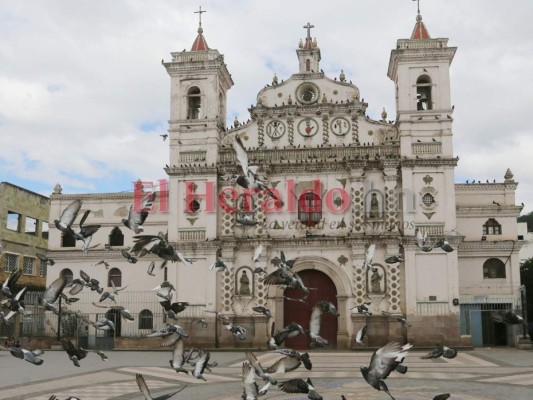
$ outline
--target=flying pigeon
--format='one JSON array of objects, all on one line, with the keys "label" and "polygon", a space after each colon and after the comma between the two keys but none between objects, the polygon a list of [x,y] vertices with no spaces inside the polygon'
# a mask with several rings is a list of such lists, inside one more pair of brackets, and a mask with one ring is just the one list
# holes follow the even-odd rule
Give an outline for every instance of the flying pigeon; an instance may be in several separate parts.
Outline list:
[{"label": "flying pigeon", "polygon": [[172,393],[167,394],[156,397],[155,398],[151,396],[150,391],[148,387],[142,374],[136,374],[136,382],[139,388],[145,399],[146,400],[165,400],[170,398],[180,392],[188,386],[185,386],[179,390]]},{"label": "flying pigeon", "polygon": [[307,370],[312,370],[312,364],[308,352],[302,353],[292,349],[280,349],[278,350],[273,350],[274,353],[278,353],[284,355],[284,356],[269,367],[265,369],[266,372],[271,373],[280,373],[289,372],[294,370],[298,368],[303,362],[304,366]]},{"label": "flying pigeon", "polygon": [[2,292],[5,296],[9,297],[13,296],[13,295],[11,291],[22,274],[22,270],[20,268],[16,268],[7,278],[3,283],[2,286]]},{"label": "flying pigeon", "polygon": [[102,265],[104,265],[106,269],[109,269],[110,265],[109,263],[104,260],[100,260],[99,262],[94,265],[96,266],[104,264]]},{"label": "flying pigeon", "polygon": [[322,400],[323,398],[316,391],[311,382],[310,377],[305,380],[298,378],[297,379],[293,379],[283,382],[279,383],[278,386],[283,392],[288,393],[304,393],[308,394],[308,398],[312,400]]},{"label": "flying pigeon", "polygon": [[407,355],[407,351],[413,346],[409,344],[401,346],[399,342],[393,341],[375,351],[372,356],[369,367],[361,367],[360,370],[366,382],[377,390],[384,391],[394,400],[394,398],[390,393],[388,387],[384,381],[394,369],[395,370],[404,375],[407,371],[407,367],[401,364]]},{"label": "flying pigeon", "polygon": [[185,310],[186,308],[189,304],[188,302],[178,302],[172,303],[168,300],[167,300],[160,302],[160,303],[164,310],[168,318],[175,319],[177,318],[177,314]]},{"label": "flying pigeon", "polygon": [[18,358],[23,359],[35,365],[41,365],[44,361],[37,357],[43,353],[41,350],[35,350],[31,351],[18,347],[11,346],[7,349],[14,357]]},{"label": "flying pigeon", "polygon": [[182,372],[189,375],[189,371],[184,368],[185,361],[184,350],[184,343],[181,336],[174,342],[172,358],[169,362],[171,366],[177,373]]},{"label": "flying pigeon", "polygon": [[205,351],[204,349],[200,349],[199,354],[199,359],[196,363],[195,369],[192,373],[195,378],[200,379],[205,381],[207,380],[203,377],[203,373],[207,366],[208,362],[210,358],[210,353]]},{"label": "flying pigeon", "polygon": [[269,382],[273,385],[277,384],[277,381],[273,378],[271,377],[269,373],[265,371],[255,355],[251,352],[246,352],[245,355],[246,355],[246,359],[254,369],[257,376],[261,378],[264,382]]},{"label": "flying pigeon", "polygon": [[410,327],[412,325],[408,324],[408,323],[406,319],[402,317],[397,317],[385,311],[381,311],[382,315],[395,319],[402,324],[402,326],[406,327]]},{"label": "flying pigeon", "polygon": [[135,264],[137,261],[137,257],[133,256],[131,253],[126,250],[122,250],[121,253],[124,258],[126,258],[129,263]]},{"label": "flying pigeon", "polygon": [[271,333],[270,331],[271,336],[267,344],[269,349],[273,350],[278,349],[278,347],[282,345],[284,341],[288,338],[292,338],[300,334],[306,335],[302,326],[294,322],[289,323],[289,324],[277,333],[275,333],[275,324],[273,321],[271,327]]},{"label": "flying pigeon", "polygon": [[127,219],[122,219],[123,224],[127,227],[132,230],[137,234],[138,234],[144,231],[141,227],[144,223],[147,217],[155,199],[157,194],[156,191],[148,194],[143,197],[142,206],[140,210],[135,210],[135,204],[131,205]]},{"label": "flying pigeon", "polygon": [[498,311],[493,311],[491,312],[491,316],[494,321],[498,323],[503,323],[513,325],[523,324],[525,323],[523,318],[515,313],[511,311],[505,311],[502,310]]},{"label": "flying pigeon", "polygon": [[339,317],[339,314],[336,308],[332,303],[327,301],[321,300],[316,304],[312,310],[310,319],[309,328],[309,335],[311,339],[311,345],[316,345],[322,347],[328,344],[328,341],[320,336],[321,322],[321,317],[324,312],[328,312],[337,317]]},{"label": "flying pigeon", "polygon": [[83,349],[80,347],[76,347],[71,341],[66,339],[62,339],[61,341],[63,348],[67,353],[70,359],[76,367],[80,367],[79,360],[83,359],[87,356],[88,352],[88,351]]},{"label": "flying pigeon", "polygon": [[252,307],[252,310],[256,312],[264,315],[269,318],[273,317],[270,311],[270,310],[262,306],[255,306],[257,307]]},{"label": "flying pigeon", "polygon": [[223,326],[229,331],[236,337],[241,340],[245,340],[246,339],[245,335],[246,331],[246,329],[240,326],[234,325],[230,322],[223,322]]},{"label": "flying pigeon", "polygon": [[255,248],[254,254],[252,258],[252,260],[254,263],[258,262],[260,257],[263,250],[263,246],[264,245],[260,244]]},{"label": "flying pigeon", "polygon": [[134,321],[134,317],[132,316],[130,311],[125,308],[124,306],[114,305],[103,305],[93,302],[92,304],[96,307],[110,309],[115,310],[119,312],[122,318],[129,321]]},{"label": "flying pigeon", "polygon": [[147,272],[148,275],[155,276],[155,274],[153,273],[155,266],[155,261],[153,261],[149,264]]},{"label": "flying pigeon", "polygon": [[400,255],[394,255],[396,256],[391,256],[385,259],[385,262],[388,264],[394,264],[404,262],[404,258]]},{"label": "flying pigeon", "polygon": [[416,237],[416,245],[424,252],[429,252],[433,250],[433,246],[428,245],[427,232],[422,233],[422,231],[421,230],[417,228],[415,233]]},{"label": "flying pigeon", "polygon": [[355,306],[351,308],[351,310],[356,309],[358,313],[365,314],[366,317],[368,317],[372,315],[373,314],[369,312],[369,308],[367,306],[371,304],[371,302],[367,302],[360,305],[355,305]]},{"label": "flying pigeon", "polygon": [[242,379],[243,393],[240,399],[247,400],[257,400],[259,395],[259,389],[257,384],[255,381],[255,373],[249,362],[245,361],[242,366]]},{"label": "flying pigeon", "polygon": [[93,234],[97,232],[102,225],[83,225],[86,219],[90,213],[90,210],[86,210],[80,221],[78,229],[72,230],[74,236],[76,240],[80,240],[83,242],[82,251],[86,254],[89,248],[90,243],[92,239]]},{"label": "flying pigeon", "polygon": [[367,268],[375,272],[376,268],[372,267],[372,263],[375,252],[375,247],[377,246],[373,243],[368,246],[366,253],[365,260],[363,266],[363,268]]},{"label": "flying pigeon", "polygon": [[39,302],[40,306],[46,310],[51,310],[54,314],[59,315],[59,311],[55,308],[54,304],[57,300],[65,287],[67,283],[67,279],[62,276],[52,282],[47,288],[44,293],[42,298],[39,298]]},{"label": "flying pigeon", "polygon": [[83,201],[79,199],[75,200],[64,209],[59,220],[54,220],[54,223],[57,229],[58,229],[64,233],[69,235],[74,236],[74,233],[71,227],[77,215],[81,208]]},{"label": "flying pigeon", "polygon": [[52,266],[55,265],[55,261],[52,259],[41,253],[36,253],[37,258],[42,261],[42,263],[48,266]]},{"label": "flying pigeon", "polygon": [[225,270],[229,270],[228,269],[227,265],[222,261],[218,260],[210,266],[209,269],[217,272],[221,272]]},{"label": "flying pigeon", "polygon": [[361,344],[359,345],[365,346],[365,344],[363,342],[365,336],[367,331],[367,325],[365,324],[358,332],[355,338],[356,343]]}]

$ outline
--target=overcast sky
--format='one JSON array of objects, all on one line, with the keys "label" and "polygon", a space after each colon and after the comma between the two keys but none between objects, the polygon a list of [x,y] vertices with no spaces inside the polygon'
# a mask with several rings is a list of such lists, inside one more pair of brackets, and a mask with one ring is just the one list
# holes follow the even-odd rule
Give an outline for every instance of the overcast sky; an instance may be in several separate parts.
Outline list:
[{"label": "overcast sky", "polygon": [[[170,51],[189,50],[196,35],[199,15],[192,13],[202,6],[204,35],[210,48],[216,48],[222,53],[235,83],[228,96],[228,120],[249,118],[247,108],[256,102],[256,94],[276,74],[283,80],[299,70],[295,50],[305,34],[304,24],[311,21],[322,55],[321,68],[332,78],[342,70],[358,87],[369,106],[368,114],[378,120],[383,106],[394,119],[394,85],[386,75],[390,53],[399,38],[409,38],[415,23],[416,3],[410,0],[338,0],[198,1],[75,1],[71,0],[15,1],[0,0],[0,178],[49,196],[55,183],[60,183],[65,193],[120,191],[131,190],[133,179],[165,179],[163,167],[168,161],[168,148],[159,135],[166,132],[169,115],[169,79],[160,59],[170,60]],[[431,37],[449,37],[449,46],[459,47],[451,68],[455,155],[460,157],[455,180],[502,180],[507,168],[511,168],[518,183],[517,203],[525,202],[527,210],[533,210],[533,139],[529,120],[533,106],[533,26],[533,2],[529,0],[506,2],[491,0],[421,0],[421,11]]]}]

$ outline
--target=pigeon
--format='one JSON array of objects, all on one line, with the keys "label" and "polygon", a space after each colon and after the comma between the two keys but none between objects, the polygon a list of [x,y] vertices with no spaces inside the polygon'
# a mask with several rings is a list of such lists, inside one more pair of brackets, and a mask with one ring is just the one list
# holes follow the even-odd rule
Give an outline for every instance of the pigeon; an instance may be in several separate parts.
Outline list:
[{"label": "pigeon", "polygon": [[52,259],[41,253],[36,253],[37,258],[39,258],[39,259],[44,265],[51,266],[55,265],[55,261]]},{"label": "pigeon", "polygon": [[[65,399],[66,400],[82,400],[77,397],[74,397],[70,396]],[[53,395],[47,400],[60,400],[57,396]]]},{"label": "pigeon", "polygon": [[441,394],[434,397],[433,400],[446,400],[450,398],[450,394],[448,393],[444,394]]},{"label": "pigeon", "polygon": [[121,250],[121,253],[123,257],[127,259],[128,262],[134,264],[138,261],[137,257],[133,256],[131,253],[126,250]]},{"label": "pigeon", "polygon": [[394,264],[404,262],[404,258],[400,255],[394,255],[396,256],[392,256],[385,259],[385,262],[388,264]]},{"label": "pigeon", "polygon": [[5,306],[8,305],[10,310],[8,314],[4,318],[5,321],[10,321],[15,315],[20,314],[26,316],[27,314],[25,309],[24,298],[25,294],[27,290],[27,287],[23,287],[22,289],[18,291],[16,295],[8,299],[3,300],[1,304]]},{"label": "pigeon", "polygon": [[3,283],[2,286],[2,294],[3,294],[8,297],[12,297],[13,295],[11,291],[22,274],[22,270],[20,268],[16,268],[8,277]]},{"label": "pigeon", "polygon": [[278,353],[284,355],[284,356],[269,367],[265,369],[266,372],[271,373],[280,373],[289,372],[298,368],[303,362],[304,366],[307,370],[312,370],[312,364],[308,352],[302,353],[292,349],[279,349],[277,350],[273,350],[274,353]]},{"label": "pigeon", "polygon": [[406,319],[402,317],[396,317],[389,313],[385,311],[381,311],[382,315],[395,319],[402,324],[402,326],[406,327],[410,327],[412,325],[408,324],[408,323]]},{"label": "pigeon", "polygon": [[224,262],[219,260],[216,261],[216,262],[211,265],[210,265],[209,269],[218,272],[223,272],[224,270],[228,270],[228,268]]},{"label": "pigeon", "polygon": [[273,317],[270,311],[270,310],[262,306],[255,306],[257,307],[252,307],[252,310],[256,312],[264,315],[269,318]]},{"label": "pigeon", "polygon": [[210,313],[214,313],[216,316],[216,318],[222,321],[229,321],[229,317],[220,312],[216,311],[205,310],[204,308],[204,312]]},{"label": "pigeon", "polygon": [[264,382],[269,382],[273,385],[277,384],[277,381],[273,378],[271,377],[269,373],[264,370],[262,366],[257,359],[253,352],[246,352],[245,355],[246,355],[246,359],[254,369],[257,376],[261,378]]},{"label": "pigeon", "polygon": [[102,361],[106,361],[108,360],[108,356],[106,354],[99,350],[92,350],[84,349],[81,347],[79,347],[81,351],[89,352],[93,352],[97,354],[101,359]]},{"label": "pigeon", "polygon": [[422,233],[422,231],[417,228],[415,233],[416,237],[416,243],[417,247],[421,249],[424,252],[429,252],[433,250],[433,246],[430,246],[428,243],[427,236],[427,232]]},{"label": "pigeon", "polygon": [[96,266],[104,264],[102,265],[104,265],[106,269],[109,269],[110,265],[109,263],[108,263],[104,260],[100,260],[99,262],[94,265]]},{"label": "pigeon", "polygon": [[199,319],[192,322],[193,325],[197,325],[199,324],[204,328],[206,328],[208,325],[207,321],[204,319]]},{"label": "pigeon", "polygon": [[511,311],[506,311],[500,310],[502,311],[493,311],[491,312],[491,316],[494,321],[498,323],[503,323],[513,325],[525,324],[525,322],[523,318],[515,313]]},{"label": "pigeon", "polygon": [[70,305],[80,300],[79,298],[75,297],[69,297],[65,294],[64,293],[60,293],[60,296],[62,300],[65,304]]},{"label": "pigeon", "polygon": [[123,224],[127,227],[132,230],[137,234],[138,234],[144,231],[141,227],[144,223],[149,213],[157,194],[156,192],[152,192],[147,194],[143,196],[142,205],[141,209],[136,209],[135,204],[131,204],[127,219],[122,219]]},{"label": "pigeon", "polygon": [[11,346],[7,349],[14,357],[18,358],[23,359],[35,365],[42,365],[44,361],[37,357],[43,353],[41,350],[35,350],[31,351],[18,347]]},{"label": "pigeon", "polygon": [[290,323],[280,331],[277,333],[275,333],[275,324],[276,323],[272,322],[271,329],[271,336],[267,344],[269,349],[274,350],[278,348],[288,338],[292,338],[300,334],[305,334],[303,327],[295,322]]},{"label": "pigeon", "polygon": [[375,249],[376,245],[373,243],[368,246],[366,253],[365,262],[364,260],[363,268],[365,268],[365,267],[369,269],[373,272],[375,272],[376,268],[372,267],[372,263],[375,251]]},{"label": "pigeon", "polygon": [[394,400],[394,398],[390,393],[388,387],[384,381],[394,369],[395,370],[404,375],[407,371],[407,367],[401,364],[407,355],[407,351],[413,346],[409,344],[401,346],[399,342],[393,341],[375,351],[372,356],[369,367],[361,367],[360,370],[366,382],[377,390],[384,391]]},{"label": "pigeon", "polygon": [[205,381],[207,380],[203,377],[203,373],[207,365],[210,358],[210,353],[205,351],[204,349],[200,349],[199,354],[199,359],[196,363],[195,369],[192,373],[195,378],[200,379]]},{"label": "pigeon", "polygon": [[308,398],[312,400],[322,400],[323,398],[316,391],[312,384],[310,377],[305,380],[298,378],[297,379],[293,379],[283,382],[279,382],[278,386],[283,392],[288,393],[304,393],[308,394]]},{"label": "pigeon", "polygon": [[263,245],[259,244],[255,249],[254,254],[252,258],[252,260],[254,263],[258,262],[260,257],[263,250]]},{"label": "pigeon", "polygon": [[365,314],[366,317],[368,317],[372,315],[373,314],[369,312],[369,308],[367,306],[371,304],[371,302],[367,302],[360,305],[355,305],[355,306],[351,308],[351,310],[356,309],[358,313]]},{"label": "pigeon", "polygon": [[65,287],[67,283],[67,279],[62,276],[55,280],[48,286],[43,295],[44,296],[39,298],[39,304],[46,310],[51,310],[54,314],[59,315],[59,311],[55,308],[54,304],[57,300]]},{"label": "pigeon", "polygon": [[76,367],[80,367],[79,361],[83,359],[87,356],[88,352],[88,351],[74,345],[71,341],[66,339],[62,339],[61,342],[63,348],[67,353],[70,359]]},{"label": "pigeon", "polygon": [[359,345],[365,346],[365,344],[363,342],[365,336],[367,331],[367,325],[365,324],[358,332],[355,338],[356,343],[361,344]]},{"label": "pigeon", "polygon": [[69,235],[74,236],[74,232],[71,227],[77,215],[81,208],[83,201],[79,199],[75,200],[64,209],[59,220],[54,220],[54,223],[57,229],[58,229],[64,233]]},{"label": "pigeon", "polygon": [[451,246],[447,240],[443,239],[444,240],[439,240],[435,245],[434,247],[436,248],[440,248],[446,252],[451,252],[454,250]]},{"label": "pigeon", "polygon": [[160,134],[159,136],[163,138],[163,141],[166,141],[167,137],[168,139],[168,134]]},{"label": "pigeon", "polygon": [[101,305],[94,302],[92,304],[96,307],[110,309],[115,310],[119,312],[122,318],[129,321],[134,321],[134,317],[132,316],[130,311],[128,310],[123,306],[115,305]]},{"label": "pigeon", "polygon": [[150,253],[155,254],[165,261],[180,262],[191,265],[194,261],[194,260],[186,258],[169,243],[166,237],[162,232],[157,235],[140,235],[134,236],[134,245],[131,249],[131,253],[139,257],[143,257],[145,255]]},{"label": "pigeon", "polygon": [[316,345],[322,347],[328,344],[328,341],[320,336],[321,322],[321,317],[324,312],[328,312],[337,317],[339,317],[339,314],[336,308],[332,303],[327,301],[321,300],[316,304],[311,313],[310,321],[309,326],[309,335],[311,339],[311,345]]},{"label": "pigeon", "polygon": [[246,331],[246,329],[240,326],[234,325],[230,322],[223,322],[223,326],[229,331],[237,338],[241,340],[245,340],[246,339],[245,335]]},{"label": "pigeon", "polygon": [[148,275],[155,276],[155,274],[153,273],[155,266],[155,261],[153,261],[149,264],[147,272]]},{"label": "pigeon", "polygon": [[142,374],[136,374],[136,382],[139,388],[139,389],[143,395],[145,400],[164,400],[168,399],[172,397],[183,390],[188,386],[185,385],[184,387],[177,391],[156,397],[155,398],[151,396],[150,391],[148,387]]},{"label": "pigeon", "polygon": [[177,314],[185,310],[189,304],[188,302],[177,302],[171,303],[170,299],[160,302],[160,304],[163,308],[165,313],[168,318],[175,319],[177,318]]},{"label": "pigeon", "polygon": [[78,228],[72,231],[74,236],[76,240],[81,240],[83,243],[82,250],[85,255],[88,251],[90,243],[92,239],[93,234],[97,232],[102,225],[83,225],[86,219],[90,213],[90,210],[86,210],[80,221]]},{"label": "pigeon", "polygon": [[163,282],[151,290],[156,291],[157,291],[156,295],[170,301],[172,292],[176,290],[172,283],[168,281],[163,281]]},{"label": "pigeon", "polygon": [[171,366],[177,373],[182,372],[186,374],[190,372],[183,367],[186,361],[184,354],[184,344],[181,336],[174,342],[173,353],[173,358],[169,362]]},{"label": "pigeon", "polygon": [[424,356],[419,357],[422,359],[435,359],[441,357],[452,359],[456,357],[457,355],[457,350],[450,348],[446,346],[437,344],[435,349],[433,350],[429,353]]},{"label": "pigeon", "polygon": [[245,361],[242,366],[242,379],[243,393],[241,397],[242,400],[257,400],[259,395],[259,389],[257,384],[255,381],[255,373],[249,362]]}]

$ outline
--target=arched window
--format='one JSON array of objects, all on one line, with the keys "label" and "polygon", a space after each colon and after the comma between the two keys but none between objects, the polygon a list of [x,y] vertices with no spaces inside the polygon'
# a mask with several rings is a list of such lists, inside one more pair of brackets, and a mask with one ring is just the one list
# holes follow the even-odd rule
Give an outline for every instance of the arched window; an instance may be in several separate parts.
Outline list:
[{"label": "arched window", "polygon": [[303,225],[311,227],[317,225],[320,221],[322,217],[322,210],[321,199],[319,195],[313,192],[305,192],[298,198],[298,219]]},{"label": "arched window", "polygon": [[76,245],[76,240],[73,235],[68,234],[64,234],[62,235],[61,246],[64,247],[75,247]]},{"label": "arched window", "polygon": [[187,119],[198,119],[200,114],[201,104],[201,93],[199,87],[193,87],[188,90],[187,94],[188,110]]},{"label": "arched window", "polygon": [[493,218],[491,218],[487,220],[483,226],[483,235],[501,235],[502,233],[501,225]]},{"label": "arched window", "polygon": [[153,329],[153,314],[150,310],[146,309],[143,309],[139,314],[138,329]]},{"label": "arched window", "polygon": [[432,85],[430,77],[426,75],[423,75],[418,78],[416,83],[417,91],[417,110],[432,110]]},{"label": "arched window", "polygon": [[124,236],[122,233],[121,229],[118,227],[114,227],[109,236],[109,245],[112,246],[123,246],[124,244]]},{"label": "arched window", "polygon": [[311,66],[310,68],[311,63],[310,59],[307,59],[306,62],[306,72],[310,72],[311,68]]},{"label": "arched window", "polygon": [[106,286],[111,287],[112,285],[112,280],[116,287],[121,287],[122,285],[122,275],[121,271],[117,268],[113,268],[109,270],[108,277],[108,285]]},{"label": "arched window", "polygon": [[70,269],[66,268],[62,270],[61,269],[60,276],[66,278],[68,282],[72,281],[73,279],[73,273]]},{"label": "arched window", "polygon": [[501,278],[506,278],[506,274],[505,265],[500,259],[494,258],[490,258],[484,262],[483,267],[483,275],[484,279]]}]

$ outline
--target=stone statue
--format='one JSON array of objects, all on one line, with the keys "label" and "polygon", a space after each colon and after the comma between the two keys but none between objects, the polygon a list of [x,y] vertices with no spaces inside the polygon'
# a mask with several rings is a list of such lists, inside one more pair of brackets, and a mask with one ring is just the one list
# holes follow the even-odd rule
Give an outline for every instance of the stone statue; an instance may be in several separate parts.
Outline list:
[{"label": "stone statue", "polygon": [[244,270],[240,278],[239,283],[240,283],[239,292],[240,295],[251,295],[250,285],[250,281],[247,275],[246,270]]},{"label": "stone statue", "polygon": [[371,292],[374,293],[380,293],[382,292],[381,285],[381,280],[383,276],[379,274],[378,270],[377,269],[372,273],[371,280]]},{"label": "stone statue", "polygon": [[370,204],[370,208],[369,217],[372,218],[380,218],[381,214],[379,204],[376,193],[372,193]]}]

